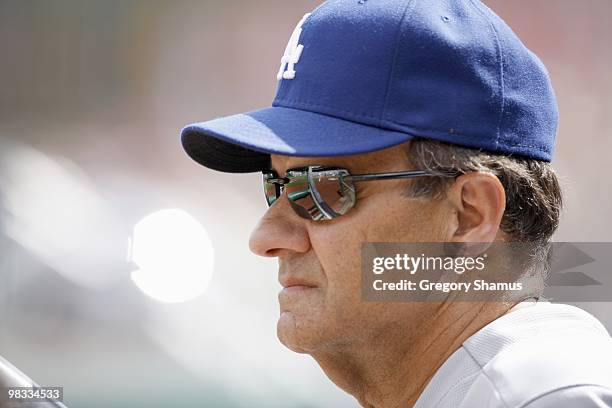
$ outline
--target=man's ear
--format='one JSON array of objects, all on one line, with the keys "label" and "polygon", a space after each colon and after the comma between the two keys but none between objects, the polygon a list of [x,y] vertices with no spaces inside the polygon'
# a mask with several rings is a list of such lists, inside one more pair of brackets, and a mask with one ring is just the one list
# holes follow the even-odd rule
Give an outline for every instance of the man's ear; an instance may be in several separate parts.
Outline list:
[{"label": "man's ear", "polygon": [[451,205],[455,210],[456,219],[454,224],[456,228],[451,238],[452,242],[480,243],[493,242],[498,233],[502,217],[505,210],[505,191],[499,179],[492,174],[484,172],[471,172],[458,177],[448,190],[446,197]]}]

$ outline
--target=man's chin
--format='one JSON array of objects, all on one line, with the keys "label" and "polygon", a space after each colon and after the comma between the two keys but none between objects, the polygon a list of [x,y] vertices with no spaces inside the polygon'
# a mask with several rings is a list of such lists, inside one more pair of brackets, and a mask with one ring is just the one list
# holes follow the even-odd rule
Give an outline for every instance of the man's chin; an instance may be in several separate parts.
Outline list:
[{"label": "man's chin", "polygon": [[292,312],[287,311],[282,312],[277,323],[277,335],[281,343],[289,349],[297,353],[307,354],[312,353],[320,342],[320,338],[321,330],[312,326],[314,321],[305,322]]}]

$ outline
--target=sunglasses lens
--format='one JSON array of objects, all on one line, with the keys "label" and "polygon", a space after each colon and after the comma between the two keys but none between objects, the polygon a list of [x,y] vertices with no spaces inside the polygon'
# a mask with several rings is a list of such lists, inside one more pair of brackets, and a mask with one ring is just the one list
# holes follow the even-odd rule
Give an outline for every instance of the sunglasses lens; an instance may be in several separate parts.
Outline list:
[{"label": "sunglasses lens", "polygon": [[346,170],[325,170],[323,171],[314,171],[312,177],[313,185],[321,200],[323,209],[333,217],[346,214],[350,208],[352,208],[355,202],[355,189],[353,184],[344,177],[349,175]]},{"label": "sunglasses lens", "polygon": [[[264,190],[267,202],[270,207],[281,195],[281,191],[286,191],[289,202],[295,212],[302,218],[316,221],[326,219],[332,219],[345,213],[355,204],[355,187],[346,177],[350,174],[344,169],[311,169],[288,171],[286,180],[281,187],[276,180],[274,173],[264,174]],[[310,185],[309,182],[309,171],[310,173]]]},{"label": "sunglasses lens", "polygon": [[323,217],[312,197],[308,181],[307,173],[301,173],[297,174],[292,174],[289,176],[291,181],[284,187],[287,192],[287,196],[291,205],[294,210],[300,217],[311,220],[317,220]]},{"label": "sunglasses lens", "polygon": [[275,176],[272,174],[264,174],[263,181],[264,192],[268,206],[271,206],[278,198],[280,194],[280,189],[278,185],[274,183],[271,183],[267,181]]}]

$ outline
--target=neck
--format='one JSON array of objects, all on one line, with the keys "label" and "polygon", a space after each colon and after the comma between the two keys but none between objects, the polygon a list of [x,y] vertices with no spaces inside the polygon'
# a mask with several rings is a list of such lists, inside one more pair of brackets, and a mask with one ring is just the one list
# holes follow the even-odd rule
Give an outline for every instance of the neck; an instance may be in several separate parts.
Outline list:
[{"label": "neck", "polygon": [[434,310],[429,319],[424,320],[415,330],[408,330],[399,323],[378,333],[360,342],[328,347],[312,354],[329,378],[337,385],[356,398],[363,407],[372,408],[399,408],[412,407],[435,372],[454,351],[458,349],[465,340],[485,325],[507,312],[514,304],[497,303],[456,302],[451,304],[443,303]]}]

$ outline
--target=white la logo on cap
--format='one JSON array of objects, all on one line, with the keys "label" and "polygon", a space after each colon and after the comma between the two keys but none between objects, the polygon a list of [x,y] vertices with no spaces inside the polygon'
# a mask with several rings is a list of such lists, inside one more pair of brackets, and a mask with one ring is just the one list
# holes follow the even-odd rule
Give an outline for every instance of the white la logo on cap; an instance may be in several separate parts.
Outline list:
[{"label": "white la logo on cap", "polygon": [[304,47],[302,44],[299,44],[299,40],[302,30],[302,26],[306,19],[312,14],[307,12],[299,22],[293,32],[285,49],[283,57],[281,59],[281,65],[277,75],[277,80],[286,79],[294,79],[296,73],[294,65],[298,63]]}]

